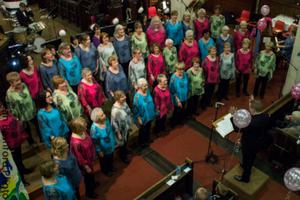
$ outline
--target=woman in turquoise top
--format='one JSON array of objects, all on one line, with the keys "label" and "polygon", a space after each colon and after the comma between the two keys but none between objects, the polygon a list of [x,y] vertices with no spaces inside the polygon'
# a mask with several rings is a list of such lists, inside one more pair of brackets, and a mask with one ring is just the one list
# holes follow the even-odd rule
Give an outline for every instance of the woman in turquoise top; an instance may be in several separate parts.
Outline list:
[{"label": "woman in turquoise top", "polygon": [[200,51],[201,61],[203,61],[205,59],[209,52],[209,48],[212,46],[215,46],[215,42],[214,41],[210,36],[209,30],[204,30],[203,32],[203,36],[198,42],[199,49]]},{"label": "woman in turquoise top", "polygon": [[256,98],[257,97],[259,92],[261,98],[264,98],[265,92],[267,86],[267,82],[272,79],[273,73],[275,69],[276,65],[276,56],[272,50],[273,46],[273,42],[268,42],[266,43],[265,44],[265,50],[262,50],[258,56],[256,60],[255,67],[256,80],[255,83],[253,94]]},{"label": "woman in turquoise top", "polygon": [[106,117],[106,116],[101,108],[94,108],[91,113],[91,119],[93,123],[90,130],[90,135],[93,140],[96,150],[100,160],[101,170],[104,174],[108,176],[112,176],[113,170],[113,154],[117,143],[116,140],[116,135],[112,128],[110,122]]},{"label": "woman in turquoise top", "polygon": [[79,59],[76,55],[72,55],[71,49],[69,44],[65,43],[61,43],[59,47],[59,51],[60,57],[58,63],[59,70],[62,77],[67,80],[69,84],[72,88],[75,93],[77,93],[77,87],[81,80],[82,79],[81,74],[82,67]]},{"label": "woman in turquoise top", "polygon": [[45,200],[74,200],[76,199],[73,188],[72,187],[65,176],[56,175],[58,174],[58,168],[56,164],[53,160],[48,160],[43,162],[42,162],[39,168],[42,176],[42,180],[44,197]]},{"label": "woman in turquoise top", "polygon": [[168,21],[165,25],[166,33],[168,38],[172,39],[174,43],[174,45],[179,51],[179,48],[182,42],[184,35],[183,30],[183,26],[181,22],[177,21],[178,15],[178,11],[175,10],[171,12],[171,20]]},{"label": "woman in turquoise top", "polygon": [[69,136],[69,129],[59,110],[56,110],[58,109],[52,107],[53,101],[52,92],[49,90],[48,90],[41,92],[37,97],[37,105],[39,108],[39,110],[37,114],[38,121],[42,139],[45,144],[46,144],[47,148],[51,148],[51,137],[59,137],[59,136],[63,137],[67,139]]},{"label": "woman in turquoise top", "polygon": [[174,125],[182,124],[184,119],[185,113],[185,109],[186,103],[188,99],[188,76],[186,72],[184,72],[184,63],[178,63],[175,65],[176,71],[172,76],[171,75],[169,86],[172,99],[174,106],[174,110],[173,114],[172,125],[176,126]]},{"label": "woman in turquoise top", "polygon": [[134,121],[139,127],[139,133],[138,140],[141,147],[145,147],[149,145],[151,124],[156,115],[154,103],[150,93],[148,89],[148,84],[145,78],[139,78],[138,81],[137,85],[138,89],[134,96],[133,103],[133,107]]}]

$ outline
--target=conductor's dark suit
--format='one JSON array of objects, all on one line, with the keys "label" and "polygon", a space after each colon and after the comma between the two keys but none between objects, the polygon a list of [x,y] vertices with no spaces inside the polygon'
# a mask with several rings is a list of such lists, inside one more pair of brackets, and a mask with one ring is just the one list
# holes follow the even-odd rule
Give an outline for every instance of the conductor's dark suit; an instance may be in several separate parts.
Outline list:
[{"label": "conductor's dark suit", "polygon": [[32,21],[30,17],[33,17],[33,15],[32,11],[26,11],[22,12],[19,8],[16,13],[16,16],[18,21],[21,26],[28,27],[29,24],[33,22]]}]

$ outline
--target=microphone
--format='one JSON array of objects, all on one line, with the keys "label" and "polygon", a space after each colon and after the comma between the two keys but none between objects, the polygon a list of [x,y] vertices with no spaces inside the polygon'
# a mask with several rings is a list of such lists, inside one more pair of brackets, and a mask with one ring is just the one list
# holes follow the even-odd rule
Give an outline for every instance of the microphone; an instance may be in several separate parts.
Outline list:
[{"label": "microphone", "polygon": [[215,108],[219,108],[220,106],[224,106],[225,104],[221,102],[215,102]]}]

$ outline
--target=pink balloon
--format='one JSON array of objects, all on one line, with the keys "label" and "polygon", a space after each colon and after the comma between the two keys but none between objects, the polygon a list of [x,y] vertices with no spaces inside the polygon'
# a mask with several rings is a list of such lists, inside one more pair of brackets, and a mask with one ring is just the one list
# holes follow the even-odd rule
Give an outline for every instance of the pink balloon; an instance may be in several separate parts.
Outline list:
[{"label": "pink balloon", "polygon": [[284,183],[287,188],[292,191],[299,191],[300,189],[300,168],[294,168],[296,167],[288,169],[284,175]]},{"label": "pink balloon", "polygon": [[291,95],[292,95],[294,99],[299,100],[300,98],[300,83],[297,84],[296,84],[292,87],[291,91]]},{"label": "pink balloon", "polygon": [[246,127],[250,124],[251,120],[251,114],[245,109],[240,109],[236,111],[233,115],[233,122],[235,126],[241,129]]}]

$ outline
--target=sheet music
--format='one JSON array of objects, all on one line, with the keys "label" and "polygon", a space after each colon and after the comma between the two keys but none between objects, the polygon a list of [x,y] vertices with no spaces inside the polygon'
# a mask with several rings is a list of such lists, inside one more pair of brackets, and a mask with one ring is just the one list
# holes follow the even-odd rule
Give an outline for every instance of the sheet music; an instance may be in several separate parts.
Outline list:
[{"label": "sheet music", "polygon": [[216,127],[215,129],[223,138],[225,137],[234,130],[231,120],[232,115],[230,113],[226,115],[225,115],[223,119],[220,121],[216,123]]}]

